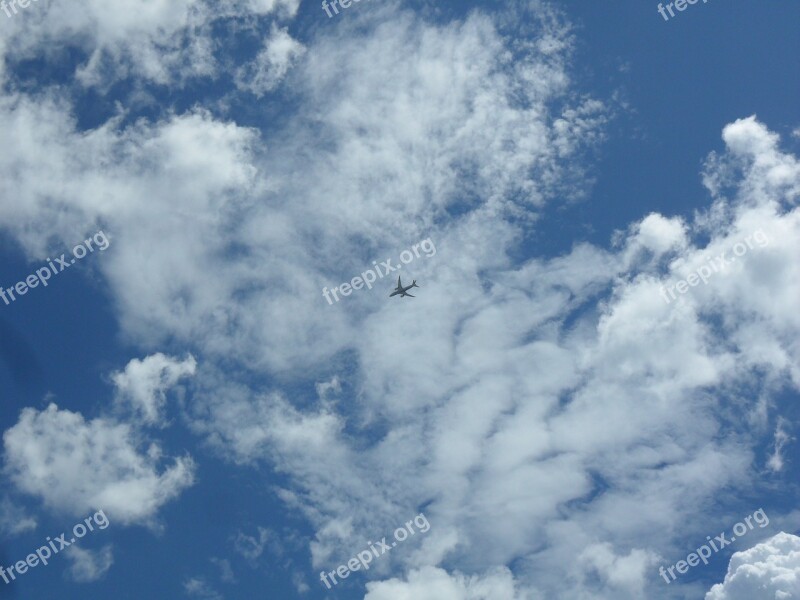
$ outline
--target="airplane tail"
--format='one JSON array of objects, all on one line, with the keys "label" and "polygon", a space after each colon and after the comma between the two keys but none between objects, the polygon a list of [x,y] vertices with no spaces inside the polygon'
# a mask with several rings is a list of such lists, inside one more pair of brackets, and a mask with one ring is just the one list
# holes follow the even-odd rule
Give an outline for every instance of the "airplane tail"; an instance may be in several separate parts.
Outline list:
[{"label": "airplane tail", "polygon": [[412,286],[410,287],[420,287],[416,284],[416,280],[413,280],[412,282]]}]

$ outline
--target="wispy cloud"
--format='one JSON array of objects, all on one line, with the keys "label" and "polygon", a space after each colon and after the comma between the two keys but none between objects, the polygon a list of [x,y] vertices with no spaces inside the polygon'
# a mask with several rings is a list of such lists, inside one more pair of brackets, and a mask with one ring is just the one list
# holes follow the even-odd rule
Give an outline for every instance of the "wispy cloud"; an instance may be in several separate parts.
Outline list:
[{"label": "wispy cloud", "polygon": [[184,590],[187,595],[194,598],[198,598],[202,600],[224,600],[224,597],[210,586],[203,578],[189,578],[183,584]]},{"label": "wispy cloud", "polygon": [[37,525],[37,520],[33,517],[28,515],[24,508],[15,504],[6,496],[0,500],[0,533],[4,536],[14,536],[27,531],[36,529]]},{"label": "wispy cloud", "polygon": [[77,546],[73,546],[64,554],[72,564],[67,571],[70,577],[75,581],[83,583],[97,581],[106,574],[114,563],[112,545],[107,545],[101,549],[94,551]]}]

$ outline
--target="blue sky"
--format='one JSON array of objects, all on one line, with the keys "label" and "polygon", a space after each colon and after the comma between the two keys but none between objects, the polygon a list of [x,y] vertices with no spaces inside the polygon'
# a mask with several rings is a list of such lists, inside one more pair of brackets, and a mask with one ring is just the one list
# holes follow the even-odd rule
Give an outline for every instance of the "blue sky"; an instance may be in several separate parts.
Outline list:
[{"label": "blue sky", "polygon": [[[7,569],[99,510],[110,523],[7,584],[0,574],[0,598],[116,598],[447,600],[703,598],[708,600],[800,597],[800,515],[797,511],[800,254],[799,5],[788,0],[695,3],[665,22],[653,2],[359,2],[330,19],[318,4],[293,0],[40,1],[0,19],[0,138],[7,150],[0,164],[0,284],[6,290],[88,239],[109,241],[0,309],[0,430],[0,565]],[[320,578],[421,514],[430,525],[328,590]],[[734,543],[666,583],[659,569],[671,567],[714,537],[755,514],[758,523]],[[431,244],[395,271],[329,305],[323,294],[388,259],[393,264],[424,239]],[[421,284],[414,299],[388,297],[398,273]]]}]

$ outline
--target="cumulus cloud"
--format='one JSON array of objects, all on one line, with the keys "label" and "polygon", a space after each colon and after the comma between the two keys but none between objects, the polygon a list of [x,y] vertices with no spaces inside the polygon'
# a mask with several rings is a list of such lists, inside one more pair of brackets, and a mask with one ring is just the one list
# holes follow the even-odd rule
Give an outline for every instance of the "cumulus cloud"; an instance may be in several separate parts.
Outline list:
[{"label": "cumulus cloud", "polygon": [[618,589],[623,597],[646,597],[647,582],[649,569],[659,561],[655,552],[633,548],[627,555],[617,555],[610,543],[596,543],[584,550],[578,557],[578,562],[582,564],[582,571],[588,580],[597,576],[600,580],[599,588],[609,590]]},{"label": "cumulus cloud", "polygon": [[75,581],[84,583],[96,581],[103,577],[114,563],[112,545],[108,545],[96,551],[93,551],[76,546],[71,546],[65,553],[71,564],[67,571],[68,576]]},{"label": "cumulus cloud", "polygon": [[30,6],[21,17],[9,20],[0,49],[0,57],[10,62],[37,57],[51,59],[57,56],[59,46],[74,47],[86,56],[76,73],[77,79],[85,85],[107,85],[127,76],[139,77],[157,84],[182,83],[189,77],[213,76],[218,69],[210,25],[219,20],[256,18],[275,13],[282,17],[293,17],[297,10],[300,0],[233,0],[220,3],[203,0],[121,0],[113,4],[97,0],[67,0],[62,2],[39,2]]},{"label": "cumulus cloud", "polygon": [[705,596],[705,600],[751,600],[755,598],[764,599],[785,600],[800,597],[800,537],[782,532],[746,551],[733,553],[723,584],[715,584]]},{"label": "cumulus cloud", "polygon": [[132,359],[123,371],[112,374],[112,379],[117,389],[117,402],[126,405],[147,425],[164,424],[164,408],[167,390],[175,386],[180,379],[194,374],[196,369],[196,360],[191,355],[183,361],[157,353],[142,360]]},{"label": "cumulus cloud", "polygon": [[658,257],[671,249],[680,250],[687,245],[686,226],[681,218],[668,218],[657,213],[652,213],[633,226],[635,230],[628,244],[635,248],[641,247],[648,250]]},{"label": "cumulus cloud", "polygon": [[86,421],[81,414],[61,409],[51,403],[44,411],[24,408],[17,423],[3,434],[5,453],[5,472],[20,491],[39,497],[49,509],[78,516],[89,510],[103,509],[111,520],[123,523],[151,523],[160,507],[176,497],[194,481],[195,464],[190,457],[178,457],[169,467],[161,468],[161,448],[154,442],[140,452],[140,442],[131,426],[101,418]]},{"label": "cumulus cloud", "polygon": [[[388,305],[365,317],[356,346],[361,370],[357,414],[344,416],[328,401],[300,411],[279,394],[265,397],[234,386],[236,392],[202,398],[210,413],[201,419],[216,441],[242,458],[265,455],[296,482],[282,497],[318,522],[312,553],[315,565],[326,565],[375,531],[389,530],[408,507],[429,503],[426,513],[437,526],[418,546],[387,560],[437,567],[444,559],[469,573],[481,572],[489,555],[498,567],[525,556],[517,583],[522,589],[559,598],[640,598],[647,595],[657,555],[675,554],[684,540],[703,540],[709,521],[686,507],[713,506],[721,488],[752,481],[758,431],[748,433],[752,412],[764,410],[759,398],[743,397],[739,388],[754,370],[766,376],[764,394],[798,382],[800,323],[789,297],[798,297],[798,209],[785,205],[787,181],[777,190],[761,184],[764,160],[756,157],[741,176],[739,196],[728,203],[726,217],[702,215],[693,223],[652,215],[633,227],[617,253],[581,245],[565,256],[545,260],[535,258],[516,268],[495,267],[491,286],[484,288],[475,273],[467,286],[463,275],[485,260],[479,249],[465,244],[493,225],[468,219],[443,233],[436,247],[460,249],[432,272],[436,284],[417,303],[429,319],[407,322],[401,339],[394,334],[397,305]],[[727,251],[759,229],[769,235],[769,244],[754,247],[736,263],[671,304],[664,303],[658,288],[696,269],[707,256]],[[628,261],[628,253],[634,244],[666,252],[667,261]],[[412,582],[389,580],[370,589],[402,594]],[[775,163],[792,165],[795,159],[768,145],[761,149]],[[446,593],[467,593],[444,571]],[[665,532],[664,540],[644,542],[652,530]],[[693,240],[706,234],[715,219],[710,241],[699,244]],[[722,316],[722,322],[711,328],[707,320]],[[748,192],[757,189],[769,194],[762,198]]]},{"label": "cumulus cloud", "polygon": [[[0,217],[32,257],[102,221],[116,238],[96,268],[103,274],[127,340],[149,349],[166,340],[199,350],[210,366],[195,375],[199,391],[190,408],[193,429],[234,462],[267,461],[287,477],[279,496],[313,523],[312,562],[319,567],[362,546],[364,537],[391,530],[422,505],[434,528],[369,571],[374,578],[405,567],[407,576],[370,583],[370,597],[422,597],[436,589],[442,598],[524,597],[637,599],[647,595],[647,565],[704,535],[712,518],[720,490],[751,480],[758,432],[746,426],[755,410],[781,410],[749,393],[755,372],[765,399],[784,387],[800,387],[800,366],[798,162],[763,123],[751,116],[723,128],[724,152],[710,155],[702,176],[713,204],[695,218],[654,214],[618,226],[622,232],[611,249],[582,244],[552,259],[530,255],[522,243],[546,203],[579,197],[586,187],[584,149],[601,138],[609,108],[577,91],[568,68],[573,36],[556,12],[535,1],[436,23],[391,4],[352,14],[308,43],[293,60],[290,79],[298,106],[264,134],[199,109],[129,124],[121,116],[87,132],[79,129],[68,101],[54,95],[9,95],[0,100],[0,140],[17,149],[0,169]],[[192,464],[182,458],[159,476],[155,453],[137,454],[129,427],[50,408],[40,413],[29,408],[5,439],[16,483],[52,502],[80,505],[103,496],[131,520],[142,519],[191,481]],[[382,257],[430,235],[438,247],[437,258],[412,266],[425,291],[412,305],[388,304],[378,289],[329,308],[320,295],[323,284],[348,279]],[[658,292],[761,229],[770,240],[668,305]],[[84,467],[101,469],[94,481],[71,480],[51,486],[28,472],[50,476],[49,456],[73,473]],[[91,430],[99,451],[56,445],[62,420],[78,431]],[[131,506],[108,484],[129,472],[142,501]],[[229,364],[270,376],[270,389],[253,389]],[[274,76],[291,57],[288,42],[263,57]],[[294,383],[336,381],[320,390],[318,403],[297,395]],[[258,558],[267,540],[261,531],[241,542],[240,552]],[[158,80],[163,64],[139,60],[137,68]],[[120,469],[92,462],[104,450]]]},{"label": "cumulus cloud", "polygon": [[483,576],[466,576],[459,574],[450,574],[439,568],[426,567],[409,573],[407,580],[393,579],[381,582],[367,584],[367,593],[363,600],[493,600],[497,599],[510,600],[524,600],[527,596],[518,594],[515,588],[513,576],[508,569],[498,569]]},{"label": "cumulus cloud", "polygon": [[[570,32],[555,17],[551,22],[534,10],[531,40],[550,39],[544,54],[533,40],[512,63],[506,54],[513,35],[481,12],[447,26],[433,25],[406,11],[382,15],[373,29],[337,30],[318,38],[295,67],[293,81],[300,108],[281,128],[275,150],[264,149],[254,130],[218,120],[201,110],[123,127],[122,115],[91,131],[78,131],[67,102],[53,93],[35,99],[8,95],[0,109],[0,139],[16,145],[15,159],[0,166],[0,191],[18,202],[0,204],[0,215],[32,256],[45,254],[55,239],[69,245],[75,234],[104,223],[115,244],[98,264],[115,296],[124,333],[150,349],[171,336],[219,356],[233,356],[250,366],[288,369],[304,360],[317,364],[353,341],[352,315],[341,311],[320,311],[323,282],[351,277],[381,255],[390,256],[424,234],[446,212],[476,211],[490,220],[496,213],[534,218],[532,208],[559,194],[581,192],[564,188],[581,180],[569,158],[578,155],[606,119],[604,105],[590,98],[571,99],[565,67]],[[483,265],[497,265],[507,260],[502,247],[519,232],[501,220],[494,219],[494,229],[478,242]],[[363,293],[357,309],[375,305],[377,295]]]}]

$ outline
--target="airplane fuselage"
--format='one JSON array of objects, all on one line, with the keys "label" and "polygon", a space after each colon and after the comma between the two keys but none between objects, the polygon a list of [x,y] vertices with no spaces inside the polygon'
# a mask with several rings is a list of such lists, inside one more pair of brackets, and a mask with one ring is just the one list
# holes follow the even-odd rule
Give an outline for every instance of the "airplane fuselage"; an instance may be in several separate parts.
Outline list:
[{"label": "airplane fuselage", "polygon": [[396,290],[391,293],[389,297],[392,297],[399,294],[402,296],[401,297],[408,295],[406,292],[415,286],[406,286],[405,288]]},{"label": "airplane fuselage", "polygon": [[400,295],[400,297],[415,297],[411,294],[407,292],[414,287],[420,287],[416,285],[416,280],[413,280],[411,285],[407,286],[402,286],[401,278],[398,276],[397,286],[396,286],[395,290],[391,293],[389,297],[392,297],[396,295]]}]

